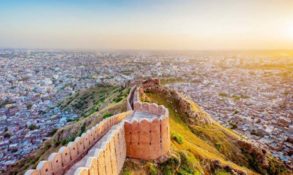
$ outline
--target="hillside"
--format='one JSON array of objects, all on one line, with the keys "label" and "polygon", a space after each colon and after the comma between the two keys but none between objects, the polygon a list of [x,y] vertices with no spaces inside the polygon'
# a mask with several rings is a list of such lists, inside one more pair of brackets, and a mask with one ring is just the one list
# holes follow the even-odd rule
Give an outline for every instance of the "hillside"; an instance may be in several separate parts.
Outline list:
[{"label": "hillside", "polygon": [[273,175],[282,174],[291,174],[282,163],[275,159],[264,149],[257,147],[245,140],[242,136],[237,134],[231,130],[223,127],[215,121],[195,103],[175,91],[156,85],[146,87],[140,93],[141,101],[152,102],[166,106],[169,110],[170,114],[170,121],[172,145],[172,151],[168,160],[164,162],[151,162],[128,160],[125,164],[122,175],[139,174],[171,174],[192,175],[207,174],[223,175],[236,174],[252,174],[250,175],[263,174]]},{"label": "hillside", "polygon": [[[262,174],[269,175],[290,174],[289,170],[280,162],[272,157],[267,150],[255,146],[236,133],[229,129],[225,128],[215,121],[203,110],[194,102],[183,96],[177,92],[161,86],[156,83],[151,83],[140,88],[140,100],[146,102],[152,102],[163,105],[169,110],[171,138],[171,151],[168,156],[156,161],[144,161],[129,159],[125,162],[123,170],[120,174],[125,175],[149,174],[153,175],[162,174],[171,175],[175,174],[186,175],[229,175],[236,174],[243,175],[247,174],[252,175]],[[61,146],[65,145],[105,118],[114,114],[126,111],[126,97],[129,92],[129,88],[106,86],[98,86],[81,91],[77,93],[60,103],[59,106],[64,110],[73,111],[81,116],[78,120],[69,122],[67,126],[59,129],[55,132],[51,133],[51,137],[43,143],[43,145],[29,156],[21,160],[15,165],[8,170],[5,174],[22,174],[27,168],[35,168],[39,161],[47,159],[50,154],[58,150]]]},{"label": "hillside", "polygon": [[129,88],[118,87],[107,85],[100,85],[79,91],[66,99],[59,104],[60,108],[64,110],[71,111],[79,115],[79,116],[86,117],[106,107],[110,104],[115,104],[121,101],[127,96],[129,92]]},{"label": "hillside", "polygon": [[129,92],[129,88],[118,87],[105,85],[101,85],[80,91],[61,102],[59,106],[64,110],[72,111],[79,114],[80,118],[74,121],[70,121],[66,126],[54,131],[47,136],[51,137],[45,141],[38,149],[33,152],[28,156],[20,160],[14,165],[5,172],[0,172],[0,174],[24,174],[25,170],[31,168],[35,168],[40,160],[46,160],[50,154],[57,150],[61,147],[72,141],[77,137],[93,126],[101,121],[102,119],[112,115],[126,111],[126,97]]}]

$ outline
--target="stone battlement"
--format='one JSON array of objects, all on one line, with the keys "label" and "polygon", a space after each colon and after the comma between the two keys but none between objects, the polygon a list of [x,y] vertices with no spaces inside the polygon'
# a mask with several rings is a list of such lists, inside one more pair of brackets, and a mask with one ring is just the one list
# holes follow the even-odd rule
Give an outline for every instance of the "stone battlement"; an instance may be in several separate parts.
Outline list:
[{"label": "stone battlement", "polygon": [[67,171],[65,175],[77,174],[81,174],[90,175],[88,174],[98,175],[119,174],[123,166],[126,156],[126,147],[124,131],[124,127],[123,123],[119,123],[121,124],[116,125],[110,129],[108,133],[98,142],[94,145],[88,153],[83,158],[83,159],[78,162]]},{"label": "stone battlement", "polygon": [[37,168],[32,170],[28,170],[24,175],[57,175],[64,174],[72,166],[77,162],[83,158],[94,144],[98,141],[111,129],[113,125],[120,123],[123,119],[132,113],[131,110],[127,112],[118,114],[111,117],[103,120],[95,126],[90,129],[80,137],[77,137],[74,141],[69,143],[65,146],[61,147],[58,152],[54,152],[49,156],[48,160],[41,161],[38,163]]},{"label": "stone battlement", "polygon": [[133,114],[125,120],[125,133],[127,149],[127,157],[145,160],[154,160],[159,158],[167,154],[170,148],[170,144],[169,113],[167,109],[163,106],[152,103],[144,103],[140,102],[138,90],[134,91],[133,110]]},{"label": "stone battlement", "polygon": [[69,175],[74,174],[79,175],[117,175],[121,171],[126,157],[147,160],[155,160],[169,153],[170,146],[169,111],[163,106],[159,106],[153,103],[144,103],[140,101],[138,87],[132,87],[127,99],[127,107],[128,111],[123,113],[118,114],[103,120],[95,126],[66,146],[61,147],[58,152],[52,153],[47,160],[39,162],[36,169],[28,170],[24,175],[59,175],[64,174]]}]

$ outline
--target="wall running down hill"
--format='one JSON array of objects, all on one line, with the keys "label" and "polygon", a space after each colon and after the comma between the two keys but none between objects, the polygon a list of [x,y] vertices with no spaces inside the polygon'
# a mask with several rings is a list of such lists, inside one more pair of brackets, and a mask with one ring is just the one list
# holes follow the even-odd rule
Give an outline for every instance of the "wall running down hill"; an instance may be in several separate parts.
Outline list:
[{"label": "wall running down hill", "polygon": [[129,115],[130,115],[131,111],[130,112],[122,113],[103,120],[98,124],[94,127],[89,130],[80,137],[78,137],[72,142],[71,142],[66,146],[60,148],[58,152],[53,153],[49,156],[48,160],[39,162],[36,169],[32,170],[29,170],[24,174],[29,175],[55,175],[64,174],[68,170],[76,163],[84,157],[94,144],[98,141],[103,141],[106,133],[112,131],[111,127],[119,123],[123,119]]},{"label": "wall running down hill", "polygon": [[123,166],[126,157],[145,160],[154,160],[166,155],[170,149],[169,111],[163,106],[159,106],[156,104],[144,103],[140,102],[138,90],[140,88],[133,87],[130,92],[127,98],[127,107],[128,111],[123,113],[118,114],[103,120],[95,126],[66,146],[60,148],[58,152],[53,153],[49,156],[48,160],[40,161],[36,169],[33,169],[26,171],[25,175],[60,175],[64,174],[69,175],[115,175],[119,174]]}]

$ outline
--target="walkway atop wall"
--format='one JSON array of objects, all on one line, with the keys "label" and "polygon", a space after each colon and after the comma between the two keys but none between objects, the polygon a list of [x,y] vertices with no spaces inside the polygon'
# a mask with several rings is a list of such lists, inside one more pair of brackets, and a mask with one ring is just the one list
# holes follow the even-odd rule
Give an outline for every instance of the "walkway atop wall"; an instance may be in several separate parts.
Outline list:
[{"label": "walkway atop wall", "polygon": [[158,106],[157,104],[143,103],[139,100],[139,93],[137,88],[133,86],[127,99],[127,112],[122,113],[103,120],[80,137],[76,138],[74,142],[70,142],[67,146],[61,148],[57,153],[53,153],[49,156],[48,160],[39,162],[37,169],[29,170],[24,175],[60,175],[64,174],[69,175],[118,175],[122,168],[126,157],[147,160],[155,160],[165,155],[169,152],[170,146],[169,119],[169,114],[167,109],[163,106]]},{"label": "walkway atop wall", "polygon": [[158,115],[152,114],[147,112],[135,111],[134,110],[133,114],[126,119],[128,121],[138,120],[142,120],[145,119],[150,121],[159,117]]},{"label": "walkway atop wall", "polygon": [[82,174],[91,175],[118,174],[121,170],[123,166],[126,155],[126,148],[124,136],[124,126],[122,122],[113,126],[106,135],[101,138],[88,152],[83,158],[72,166],[70,168],[64,175]]}]

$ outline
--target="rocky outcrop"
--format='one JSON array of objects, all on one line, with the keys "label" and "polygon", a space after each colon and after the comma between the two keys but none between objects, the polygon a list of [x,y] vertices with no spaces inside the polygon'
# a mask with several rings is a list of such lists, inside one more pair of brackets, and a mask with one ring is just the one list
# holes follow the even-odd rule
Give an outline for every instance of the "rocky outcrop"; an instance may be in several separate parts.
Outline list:
[{"label": "rocky outcrop", "polygon": [[[152,80],[148,80],[147,86],[143,86],[141,93],[141,98],[145,98],[146,101],[151,101],[147,95],[155,95],[159,94],[172,106],[182,119],[189,127],[196,134],[203,139],[207,140],[211,144],[216,142],[218,140],[207,133],[207,135],[201,131],[197,132],[195,128],[199,126],[201,127],[205,125],[208,127],[210,126],[214,128],[218,128],[220,134],[224,134],[223,137],[229,137],[229,139],[226,138],[226,142],[227,148],[235,146],[237,148],[232,150],[219,151],[229,158],[229,160],[234,162],[234,163],[243,165],[248,167],[262,174],[279,174],[285,170],[286,168],[282,162],[272,156],[270,152],[266,149],[260,145],[241,138],[237,136],[237,134],[233,134],[228,130],[224,129],[216,122],[202,109],[186,97],[174,90],[161,86],[155,81],[153,83],[151,87]],[[219,165],[218,166],[216,162],[217,168],[224,169],[233,174],[245,174],[245,172],[241,172],[229,166],[225,165]],[[239,158],[234,158],[232,154],[239,154]],[[261,134],[259,130],[257,134]],[[289,139],[288,142],[292,140]],[[203,130],[206,128],[202,128]]]},{"label": "rocky outcrop", "polygon": [[177,107],[178,111],[179,112],[187,117],[182,118],[184,121],[192,125],[211,124],[213,123],[213,121],[206,112],[204,112],[199,106],[190,103],[191,100],[174,90],[172,90],[168,88],[160,86],[159,81],[155,79],[151,79],[144,82],[146,82],[147,83],[143,83],[140,93],[142,94],[145,92],[155,92],[162,95],[163,96],[169,98],[167,99],[172,99],[173,104],[178,106]]},{"label": "rocky outcrop", "polygon": [[221,161],[215,160],[211,162],[211,169],[214,169],[211,171],[214,171],[216,169],[223,169],[228,172],[232,174],[233,175],[247,175],[247,173],[243,171],[230,167],[232,166],[227,165],[223,165],[219,162]]},{"label": "rocky outcrop", "polygon": [[253,144],[246,141],[239,140],[238,142],[237,142],[239,146],[243,152],[248,154],[255,160],[250,160],[253,161],[254,161],[263,168],[267,168],[269,167],[269,163],[267,159],[268,153],[266,149],[261,148],[261,146],[257,147]]}]

